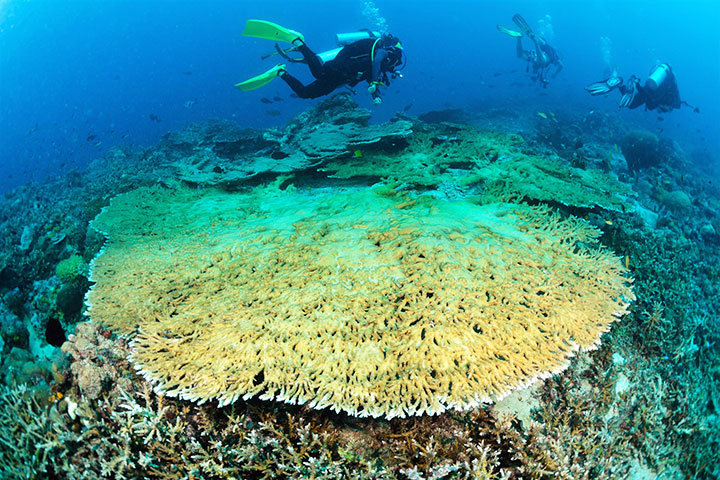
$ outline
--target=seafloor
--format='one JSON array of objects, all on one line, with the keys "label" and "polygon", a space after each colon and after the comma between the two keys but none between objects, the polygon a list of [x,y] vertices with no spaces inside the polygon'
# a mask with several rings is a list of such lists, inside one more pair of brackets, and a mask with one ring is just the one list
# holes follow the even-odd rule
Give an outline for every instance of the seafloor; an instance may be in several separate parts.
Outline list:
[{"label": "seafloor", "polygon": [[[225,122],[211,122],[168,134],[158,145],[145,149],[116,148],[89,166],[42,184],[24,185],[1,198],[0,278],[2,345],[2,394],[0,398],[0,466],[2,479],[226,479],[254,478],[545,479],[703,479],[720,477],[720,281],[720,191],[707,152],[621,124],[616,117],[599,112],[528,115],[497,107],[476,115],[450,109],[412,117],[401,114],[385,125],[369,125],[370,113],[340,93],[281,128],[256,131]],[[244,389],[230,384],[250,362],[211,356],[214,323],[233,346],[233,320],[220,313],[233,306],[232,288],[247,287],[249,279],[189,275],[232,260],[236,252],[204,258],[203,248],[221,250],[219,228],[229,222],[227,210],[197,214],[203,198],[216,193],[224,199],[261,199],[237,208],[246,223],[264,209],[298,230],[310,227],[285,219],[297,214],[261,202],[281,195],[346,194],[369,190],[389,204],[392,216],[441,201],[463,201],[482,209],[499,203],[551,215],[552,221],[589,234],[563,237],[578,258],[606,260],[617,284],[613,306],[632,300],[617,278],[631,282],[634,298],[627,313],[610,327],[585,317],[600,313],[601,301],[551,305],[573,335],[557,344],[581,346],[577,354],[554,355],[563,368],[547,367],[557,373],[524,389],[512,388],[517,370],[486,381],[493,398],[431,415],[413,415],[424,393],[407,384],[392,414],[378,391],[356,405],[302,397],[326,409],[253,398],[218,406],[227,391],[246,392],[269,384],[272,359],[266,358],[265,374],[250,376]],[[549,260],[564,267],[547,274],[582,301],[599,292],[572,280],[593,270],[562,257]],[[489,261],[514,273],[515,266],[555,255],[552,249],[531,258],[498,242]],[[253,285],[277,300],[264,315],[282,310],[294,280],[266,291],[262,279]],[[305,353],[284,378],[321,366],[329,351]],[[333,334],[333,352],[366,344],[339,329]],[[312,234],[319,245],[335,246],[332,218]],[[439,249],[447,256],[462,252],[462,225],[447,235],[454,243]],[[368,300],[360,283],[341,291],[354,304]],[[515,307],[510,293],[488,311],[496,317]],[[302,282],[307,273],[301,258],[282,264]],[[549,347],[535,340],[534,348],[515,353],[531,362]],[[579,317],[592,327],[588,345],[572,327]],[[449,329],[432,333],[449,345],[463,345]],[[603,257],[584,254],[595,235],[600,241]],[[212,295],[196,290],[200,278],[212,278]],[[198,224],[193,245],[167,232],[181,229],[189,240]],[[169,259],[174,267],[157,274],[159,262]],[[379,232],[376,244],[401,237]],[[165,281],[168,298],[151,293]],[[305,322],[321,321],[322,304]],[[412,351],[428,342],[424,328]],[[263,301],[237,300],[247,310]],[[382,344],[384,333],[362,333]],[[399,367],[394,379],[415,375]],[[255,232],[275,228],[272,218]],[[324,267],[332,269],[333,259],[325,254]],[[597,289],[613,281],[596,278]],[[446,387],[458,391],[462,377]],[[199,405],[178,396],[209,401]],[[297,251],[314,251],[313,242]],[[134,194],[145,201],[130,205]]]}]

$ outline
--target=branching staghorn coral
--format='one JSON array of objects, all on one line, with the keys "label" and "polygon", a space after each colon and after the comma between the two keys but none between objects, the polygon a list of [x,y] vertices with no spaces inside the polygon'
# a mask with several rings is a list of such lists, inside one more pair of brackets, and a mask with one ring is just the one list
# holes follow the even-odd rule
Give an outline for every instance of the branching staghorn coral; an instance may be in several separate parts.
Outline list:
[{"label": "branching staghorn coral", "polygon": [[49,473],[50,465],[55,462],[55,456],[60,454],[63,449],[62,437],[68,427],[55,407],[42,406],[32,394],[26,384],[12,387],[0,385],[0,474],[2,478],[31,479],[42,478]]},{"label": "branching staghorn coral", "polygon": [[376,195],[367,189],[340,194],[325,191],[300,193],[291,188],[284,192],[262,189],[246,194],[142,189],[117,197],[92,224],[109,237],[108,245],[92,265],[92,280],[97,282],[87,299],[91,318],[124,334],[137,333],[131,358],[137,369],[164,394],[199,402],[217,399],[222,406],[252,396],[345,411],[354,415],[395,417],[470,408],[565,369],[575,350],[595,348],[602,333],[624,312],[633,297],[619,260],[605,251],[578,247],[577,242],[592,243],[599,232],[578,219],[561,219],[547,209],[505,204],[477,206],[465,201],[449,202],[424,197],[414,200]]}]

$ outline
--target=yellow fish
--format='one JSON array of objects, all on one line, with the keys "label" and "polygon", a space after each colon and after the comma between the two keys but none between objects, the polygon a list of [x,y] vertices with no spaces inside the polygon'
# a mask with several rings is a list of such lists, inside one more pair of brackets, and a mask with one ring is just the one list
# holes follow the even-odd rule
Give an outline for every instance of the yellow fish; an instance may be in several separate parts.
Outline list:
[{"label": "yellow fish", "polygon": [[363,156],[361,150],[355,150],[354,153],[354,157],[359,158]]}]

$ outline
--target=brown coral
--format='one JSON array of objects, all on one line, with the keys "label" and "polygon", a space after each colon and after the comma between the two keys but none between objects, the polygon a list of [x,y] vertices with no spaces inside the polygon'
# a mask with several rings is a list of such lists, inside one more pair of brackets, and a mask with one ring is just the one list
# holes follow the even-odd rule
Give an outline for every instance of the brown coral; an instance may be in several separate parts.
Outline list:
[{"label": "brown coral", "polygon": [[420,197],[416,203],[375,195],[371,191],[296,193],[291,187],[288,192],[260,190],[246,194],[141,189],[118,197],[92,224],[110,238],[105,250],[93,263],[92,278],[97,283],[88,297],[91,318],[127,335],[138,331],[131,360],[161,393],[201,402],[217,399],[222,405],[253,396],[345,411],[352,414],[391,417],[469,408],[566,368],[573,351],[596,347],[601,334],[625,311],[632,297],[620,260],[606,252],[578,245],[594,242],[598,231],[574,218],[562,220],[547,209],[505,204],[479,206],[463,201],[450,202]]},{"label": "brown coral", "polygon": [[127,343],[123,341],[113,341],[106,336],[109,332],[103,331],[94,324],[86,322],[77,324],[75,331],[62,346],[62,351],[72,357],[71,370],[74,385],[78,387],[80,393],[90,400],[100,399],[101,394],[111,390],[131,390],[131,383],[126,374],[131,370],[125,359],[127,355]]}]

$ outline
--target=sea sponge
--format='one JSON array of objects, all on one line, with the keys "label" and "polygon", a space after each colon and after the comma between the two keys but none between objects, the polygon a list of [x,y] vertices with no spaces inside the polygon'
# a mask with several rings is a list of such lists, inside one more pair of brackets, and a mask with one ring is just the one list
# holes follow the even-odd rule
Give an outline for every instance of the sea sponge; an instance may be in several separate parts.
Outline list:
[{"label": "sea sponge", "polygon": [[566,368],[575,350],[596,348],[602,333],[625,312],[633,296],[621,261],[610,253],[590,246],[600,232],[577,218],[562,219],[547,208],[508,204],[475,205],[467,201],[447,201],[424,197],[414,199],[375,195],[371,190],[270,191],[264,188],[245,193],[144,188],[118,196],[91,224],[109,237],[104,251],[92,262],[91,279],[97,282],[86,298],[91,319],[126,335],[135,335],[131,360],[160,393],[200,402],[218,400],[220,405],[255,396],[347,412],[354,415],[395,417],[469,408],[495,399]]},{"label": "sea sponge", "polygon": [[620,144],[622,152],[625,157],[630,170],[635,171],[658,165],[663,159],[665,155],[660,141],[656,135],[648,131],[642,130],[633,130],[628,133],[621,139]]}]

